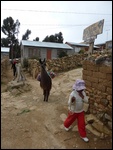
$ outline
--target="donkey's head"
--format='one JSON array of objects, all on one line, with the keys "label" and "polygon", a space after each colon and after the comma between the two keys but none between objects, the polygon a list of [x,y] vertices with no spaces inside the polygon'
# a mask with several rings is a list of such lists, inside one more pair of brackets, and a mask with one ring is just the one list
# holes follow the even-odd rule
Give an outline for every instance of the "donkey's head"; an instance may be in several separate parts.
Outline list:
[{"label": "donkey's head", "polygon": [[45,69],[46,65],[46,62],[45,57],[43,61],[40,59],[39,60],[40,64],[43,69]]}]

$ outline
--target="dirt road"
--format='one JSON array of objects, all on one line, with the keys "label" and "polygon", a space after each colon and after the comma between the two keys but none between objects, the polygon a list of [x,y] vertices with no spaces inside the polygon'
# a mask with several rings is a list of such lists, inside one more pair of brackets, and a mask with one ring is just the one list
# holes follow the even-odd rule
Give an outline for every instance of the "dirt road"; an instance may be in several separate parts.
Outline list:
[{"label": "dirt road", "polygon": [[1,148],[4,149],[112,149],[112,138],[108,137],[101,139],[93,134],[87,130],[87,135],[90,140],[89,143],[86,143],[80,139],[78,131],[73,131],[71,130],[67,132],[63,129],[63,122],[61,118],[62,113],[67,115],[67,105],[68,97],[71,91],[73,84],[77,78],[82,78],[82,68],[55,75],[57,76],[52,80],[53,84],[48,103],[43,101],[42,89],[40,87],[39,82],[34,79],[27,74],[26,73],[27,82],[32,86],[30,91],[15,95],[17,89],[14,89],[12,93],[5,90],[7,86],[7,82],[12,80],[12,73],[10,70],[8,80],[4,81],[4,83],[1,88],[2,88],[1,99]]}]

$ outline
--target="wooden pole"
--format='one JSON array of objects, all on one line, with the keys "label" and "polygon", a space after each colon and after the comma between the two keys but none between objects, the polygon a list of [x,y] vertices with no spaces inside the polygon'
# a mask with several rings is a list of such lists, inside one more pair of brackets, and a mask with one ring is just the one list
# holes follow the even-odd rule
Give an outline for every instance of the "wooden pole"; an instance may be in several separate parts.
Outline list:
[{"label": "wooden pole", "polygon": [[93,42],[89,44],[88,55],[89,56],[91,56],[93,52],[94,42]]}]

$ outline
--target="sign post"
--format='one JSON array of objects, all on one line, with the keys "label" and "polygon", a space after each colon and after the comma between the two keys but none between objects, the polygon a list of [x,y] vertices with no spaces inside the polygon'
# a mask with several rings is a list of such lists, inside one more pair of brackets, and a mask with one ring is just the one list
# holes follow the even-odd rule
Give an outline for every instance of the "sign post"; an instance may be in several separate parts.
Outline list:
[{"label": "sign post", "polygon": [[90,56],[93,52],[93,48],[95,40],[97,37],[97,35],[102,33],[103,32],[103,28],[104,20],[105,19],[101,20],[100,21],[95,23],[91,25],[85,29],[84,30],[83,35],[83,39],[85,43],[89,44],[88,56]]}]

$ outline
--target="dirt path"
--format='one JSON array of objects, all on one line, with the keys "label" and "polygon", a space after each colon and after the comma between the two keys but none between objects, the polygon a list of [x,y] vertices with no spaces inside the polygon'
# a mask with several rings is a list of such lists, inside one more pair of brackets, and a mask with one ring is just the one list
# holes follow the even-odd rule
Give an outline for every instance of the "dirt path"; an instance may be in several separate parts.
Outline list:
[{"label": "dirt path", "polygon": [[[26,75],[27,80],[31,86],[31,91],[23,93],[17,96],[16,96],[8,91],[4,92],[8,81],[6,81],[6,85],[2,86],[1,101],[1,148],[4,149],[108,149],[112,148],[112,139],[109,137],[102,139],[92,134],[91,132],[87,131],[88,136],[91,142],[86,143],[80,139],[78,132],[72,131],[66,132],[63,128],[63,122],[61,118],[62,113],[67,115],[67,105],[68,97],[71,91],[72,86],[76,78],[82,78],[82,68],[79,69],[71,70],[71,71],[59,74],[53,79],[53,85],[48,102],[43,101],[42,89],[40,87],[39,82],[34,79],[27,74]],[[12,73],[9,69],[9,80],[12,81]]]}]

